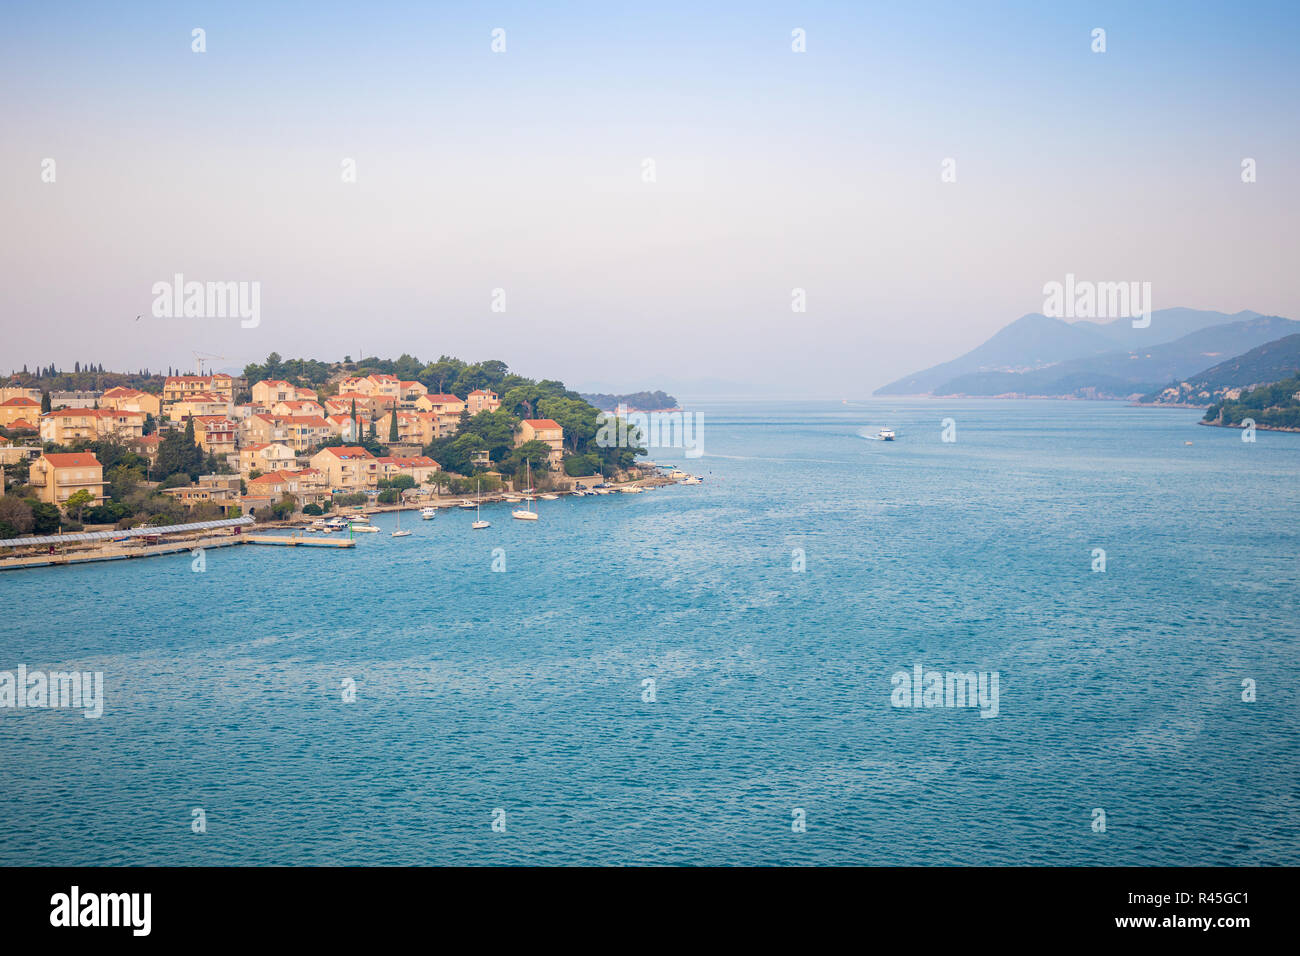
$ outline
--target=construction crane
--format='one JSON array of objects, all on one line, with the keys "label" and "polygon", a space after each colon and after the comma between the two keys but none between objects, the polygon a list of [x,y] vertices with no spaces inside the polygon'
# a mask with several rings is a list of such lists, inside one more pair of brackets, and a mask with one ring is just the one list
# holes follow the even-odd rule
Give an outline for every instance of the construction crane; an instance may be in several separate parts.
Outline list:
[{"label": "construction crane", "polygon": [[203,361],[205,358],[210,359],[226,360],[226,357],[210,353],[201,353],[197,351],[192,351],[196,362],[196,376],[203,377]]}]

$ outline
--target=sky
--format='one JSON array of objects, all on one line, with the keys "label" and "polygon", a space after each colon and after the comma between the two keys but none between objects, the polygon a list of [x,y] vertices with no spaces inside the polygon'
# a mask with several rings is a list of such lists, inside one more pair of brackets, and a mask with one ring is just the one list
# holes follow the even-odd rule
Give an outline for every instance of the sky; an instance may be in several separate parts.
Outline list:
[{"label": "sky", "polygon": [[[502,359],[518,372],[586,389],[838,399],[862,397],[884,382],[964,353],[1022,314],[1043,310],[1043,285],[1072,273],[1084,280],[1152,282],[1153,304],[1299,316],[1300,3],[488,3],[5,5],[0,19],[0,370],[91,361],[112,369],[191,367],[198,350],[217,368],[240,368],[271,353],[332,360],[363,355]],[[225,316],[155,317],[155,284],[179,274],[188,281],[258,283],[260,308],[255,328]],[[1255,160],[1256,182],[1242,183],[1242,159]],[[1095,28],[1105,29],[1106,52],[1093,52]],[[493,52],[493,30],[504,30],[505,51]],[[205,52],[194,52],[193,29],[203,29]]]}]

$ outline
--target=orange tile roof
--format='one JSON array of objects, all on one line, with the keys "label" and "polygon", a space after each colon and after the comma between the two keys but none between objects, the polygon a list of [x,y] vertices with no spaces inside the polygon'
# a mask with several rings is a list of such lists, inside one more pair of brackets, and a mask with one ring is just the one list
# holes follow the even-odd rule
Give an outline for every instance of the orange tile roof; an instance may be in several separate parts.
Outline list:
[{"label": "orange tile roof", "polygon": [[46,453],[43,457],[57,468],[86,467],[96,467],[101,465],[94,453],[87,452],[79,453]]},{"label": "orange tile roof", "polygon": [[40,403],[29,398],[19,396],[10,399],[0,404],[6,407],[26,407],[39,406]]},{"label": "orange tile roof", "polygon": [[548,429],[563,429],[558,423],[550,419],[524,419],[523,423],[527,424],[535,430]]}]

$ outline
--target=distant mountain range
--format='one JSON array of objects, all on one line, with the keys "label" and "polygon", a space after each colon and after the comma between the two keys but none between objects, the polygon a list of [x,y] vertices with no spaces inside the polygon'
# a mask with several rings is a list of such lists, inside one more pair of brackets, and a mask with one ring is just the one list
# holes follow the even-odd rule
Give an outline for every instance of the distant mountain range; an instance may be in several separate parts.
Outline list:
[{"label": "distant mountain range", "polygon": [[1065,321],[1036,314],[1023,316],[965,355],[898,380],[877,390],[876,395],[1018,396],[1090,398],[1136,398],[1156,392],[1171,382],[1179,382],[1214,364],[1277,340],[1300,332],[1300,322],[1250,311],[1231,313],[1175,308],[1152,312],[1150,327],[1136,330],[1128,318],[1105,323]]}]

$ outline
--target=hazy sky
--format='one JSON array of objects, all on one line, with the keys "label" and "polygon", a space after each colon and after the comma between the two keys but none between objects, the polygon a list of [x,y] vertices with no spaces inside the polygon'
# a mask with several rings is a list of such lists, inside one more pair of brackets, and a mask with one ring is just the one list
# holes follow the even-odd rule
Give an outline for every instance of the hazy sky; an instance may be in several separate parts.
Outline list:
[{"label": "hazy sky", "polygon": [[[227,4],[7,5],[0,15],[0,369],[84,360],[115,368],[192,366],[192,350],[220,354],[234,368],[276,352],[327,359],[364,354],[500,358],[524,374],[561,378],[575,387],[668,388],[690,396],[712,380],[790,396],[858,397],[904,373],[954,357],[1043,302],[1042,284],[1065,277],[1152,282],[1154,304],[1299,315],[1300,3],[900,3]],[[178,273],[193,281],[260,281],[261,325],[245,330],[235,318],[154,319],[152,285]],[[1258,182],[1241,183],[1242,158],[1256,159]],[[791,312],[792,288],[806,289],[807,313]],[[954,158],[957,182],[940,182],[943,159]],[[206,30],[206,53],[191,52],[194,27]],[[806,53],[791,52],[793,29],[806,30]],[[1095,27],[1106,29],[1106,53],[1091,52]],[[492,53],[492,29],[505,29],[506,52]],[[343,159],[356,160],[356,183],[342,182]],[[506,313],[490,311],[495,288],[505,289]],[[42,182],[44,159],[55,159],[56,181]],[[657,182],[643,182],[643,160],[653,159]]]}]

